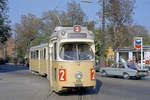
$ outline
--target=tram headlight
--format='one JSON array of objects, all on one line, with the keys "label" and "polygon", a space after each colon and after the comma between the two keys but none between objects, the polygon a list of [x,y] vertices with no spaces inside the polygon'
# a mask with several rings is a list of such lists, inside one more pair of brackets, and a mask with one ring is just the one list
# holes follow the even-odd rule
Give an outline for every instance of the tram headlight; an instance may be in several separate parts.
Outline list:
[{"label": "tram headlight", "polygon": [[76,80],[77,79],[81,79],[83,76],[81,72],[76,72],[75,75]]}]

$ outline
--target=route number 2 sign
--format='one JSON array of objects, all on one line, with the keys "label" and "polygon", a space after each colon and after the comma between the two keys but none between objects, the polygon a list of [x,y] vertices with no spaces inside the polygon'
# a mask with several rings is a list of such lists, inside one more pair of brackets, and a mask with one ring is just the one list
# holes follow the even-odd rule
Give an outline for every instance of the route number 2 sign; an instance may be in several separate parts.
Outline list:
[{"label": "route number 2 sign", "polygon": [[66,81],[66,70],[64,69],[59,69],[59,81]]}]

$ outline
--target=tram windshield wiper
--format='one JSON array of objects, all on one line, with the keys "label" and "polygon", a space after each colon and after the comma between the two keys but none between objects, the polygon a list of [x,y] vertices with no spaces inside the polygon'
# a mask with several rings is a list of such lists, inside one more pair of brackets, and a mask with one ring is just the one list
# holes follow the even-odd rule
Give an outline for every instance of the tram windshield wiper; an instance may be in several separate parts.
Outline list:
[{"label": "tram windshield wiper", "polygon": [[64,60],[76,60],[76,58],[72,56],[66,55],[64,55]]},{"label": "tram windshield wiper", "polygon": [[88,55],[89,56],[80,57],[79,60],[90,60],[90,56]]}]

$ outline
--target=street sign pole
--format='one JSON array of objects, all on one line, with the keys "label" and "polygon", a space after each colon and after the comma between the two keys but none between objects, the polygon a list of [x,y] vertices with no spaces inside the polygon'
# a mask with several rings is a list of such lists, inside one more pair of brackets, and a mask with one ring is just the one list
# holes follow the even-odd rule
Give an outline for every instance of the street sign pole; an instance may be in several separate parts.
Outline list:
[{"label": "street sign pole", "polygon": [[142,36],[141,39],[141,69],[143,69],[143,45]]},{"label": "street sign pole", "polygon": [[134,46],[137,50],[141,50],[141,69],[143,69],[143,42],[142,37],[135,37],[134,42]]}]

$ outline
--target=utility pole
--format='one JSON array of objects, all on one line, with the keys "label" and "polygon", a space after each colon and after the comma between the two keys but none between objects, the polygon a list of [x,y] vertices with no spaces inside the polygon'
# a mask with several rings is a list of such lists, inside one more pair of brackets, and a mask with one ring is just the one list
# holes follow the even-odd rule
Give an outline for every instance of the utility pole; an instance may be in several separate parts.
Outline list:
[{"label": "utility pole", "polygon": [[101,26],[102,24],[102,31],[101,29],[102,34],[102,38],[101,36],[102,41],[102,45],[101,58],[101,66],[104,67],[105,65],[105,46],[104,48],[105,44],[105,0],[102,0],[102,21]]},{"label": "utility pole", "polygon": [[102,31],[104,34],[105,26],[105,0],[102,0]]},{"label": "utility pole", "polygon": [[[101,50],[102,51],[99,51],[101,55],[101,66],[104,67],[105,65],[105,0],[102,0],[102,21],[101,25],[102,29],[101,30],[102,35],[101,37],[99,33],[99,39],[100,37],[102,41]],[[81,2],[89,3],[93,3],[93,2],[86,0],[81,0]]]}]

